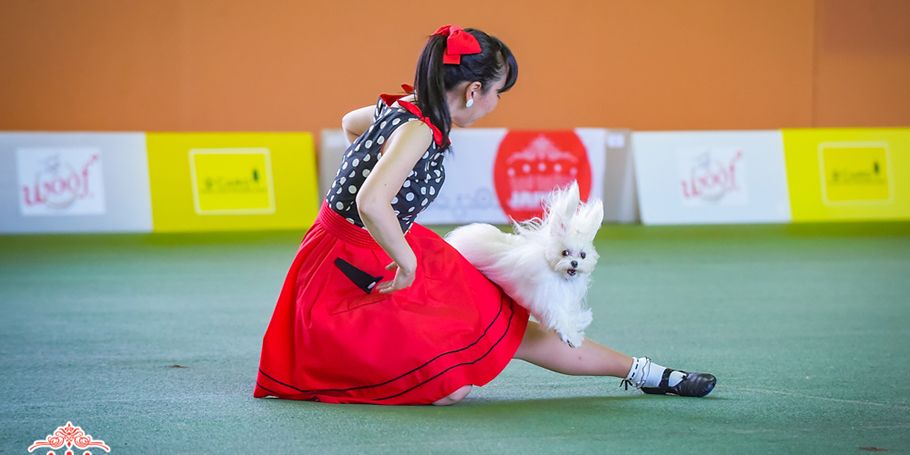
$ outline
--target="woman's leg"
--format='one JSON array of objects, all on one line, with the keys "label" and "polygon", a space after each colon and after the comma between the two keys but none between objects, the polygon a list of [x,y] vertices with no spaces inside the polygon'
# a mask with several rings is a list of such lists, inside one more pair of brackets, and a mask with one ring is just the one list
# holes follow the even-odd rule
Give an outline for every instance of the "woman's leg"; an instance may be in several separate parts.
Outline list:
[{"label": "woman's leg", "polygon": [[693,373],[667,368],[652,362],[648,357],[634,358],[612,350],[588,339],[584,340],[580,348],[572,348],[562,341],[555,332],[543,329],[537,322],[529,321],[526,333],[514,357],[557,372],[573,375],[612,376],[623,378],[626,386],[631,385],[648,394],[670,394],[695,397],[701,397],[711,393],[716,383],[716,378],[708,373]]},{"label": "woman's leg", "polygon": [[[626,377],[632,365],[632,357],[619,353],[586,338],[580,348],[570,348],[554,331],[544,330],[537,322],[529,321],[524,337],[514,357],[557,372],[572,375],[585,375]],[[438,406],[452,405],[464,399],[472,390],[472,385],[462,387],[448,396],[433,403]]]},{"label": "woman's leg", "polygon": [[467,385],[460,388],[448,396],[434,402],[433,405],[440,406],[446,406],[451,405],[457,403],[466,397],[472,390],[473,386]]},{"label": "woman's leg", "polygon": [[580,348],[571,348],[553,331],[543,329],[539,324],[533,321],[529,321],[525,335],[514,357],[553,371],[570,375],[584,375],[626,377],[633,363],[632,357],[612,350],[589,339],[585,339]]}]

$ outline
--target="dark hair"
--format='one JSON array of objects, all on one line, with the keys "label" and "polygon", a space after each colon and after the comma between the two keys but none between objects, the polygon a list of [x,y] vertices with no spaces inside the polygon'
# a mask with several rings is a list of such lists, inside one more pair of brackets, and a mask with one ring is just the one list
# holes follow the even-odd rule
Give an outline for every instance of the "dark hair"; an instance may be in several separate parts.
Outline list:
[{"label": "dark hair", "polygon": [[439,35],[430,36],[418,61],[414,83],[416,103],[421,110],[443,134],[444,144],[448,144],[448,137],[451,127],[451,118],[445,93],[463,81],[473,82],[478,80],[482,85],[482,92],[486,93],[492,86],[492,82],[505,75],[505,83],[500,93],[508,91],[516,82],[518,74],[517,62],[509,48],[497,38],[475,29],[468,28],[464,30],[476,38],[481,48],[481,52],[476,54],[462,55],[460,64],[443,64],[443,56],[447,40],[447,36]]}]

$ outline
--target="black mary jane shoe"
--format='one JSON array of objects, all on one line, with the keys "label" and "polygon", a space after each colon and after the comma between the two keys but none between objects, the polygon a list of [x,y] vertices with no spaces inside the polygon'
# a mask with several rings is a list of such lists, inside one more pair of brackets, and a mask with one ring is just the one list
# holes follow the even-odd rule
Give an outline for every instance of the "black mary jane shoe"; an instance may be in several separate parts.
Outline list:
[{"label": "black mary jane shoe", "polygon": [[693,397],[703,397],[709,394],[714,388],[716,384],[716,377],[711,374],[705,373],[690,373],[680,370],[684,375],[684,379],[672,387],[668,387],[669,376],[674,370],[667,368],[664,372],[658,387],[641,387],[640,390],[647,394],[672,394],[680,396]]}]

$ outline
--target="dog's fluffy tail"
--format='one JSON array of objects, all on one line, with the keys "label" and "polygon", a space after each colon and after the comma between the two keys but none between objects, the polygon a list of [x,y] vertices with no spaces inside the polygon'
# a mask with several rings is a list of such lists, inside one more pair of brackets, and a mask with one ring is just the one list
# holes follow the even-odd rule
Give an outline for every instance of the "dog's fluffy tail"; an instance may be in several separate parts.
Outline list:
[{"label": "dog's fluffy tail", "polygon": [[463,255],[474,266],[482,270],[495,264],[510,247],[510,236],[502,232],[494,226],[481,223],[476,223],[457,228],[446,235],[445,240]]}]

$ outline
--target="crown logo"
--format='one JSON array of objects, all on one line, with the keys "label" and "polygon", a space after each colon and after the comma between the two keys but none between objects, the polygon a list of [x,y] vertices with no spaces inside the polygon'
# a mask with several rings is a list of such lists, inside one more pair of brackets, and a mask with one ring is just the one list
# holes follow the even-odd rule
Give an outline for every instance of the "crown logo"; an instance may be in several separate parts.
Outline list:
[{"label": "crown logo", "polygon": [[[52,435],[47,435],[44,440],[37,440],[27,449],[30,453],[39,448],[61,449],[65,446],[67,449],[64,455],[75,455],[71,449],[75,446],[78,449],[84,449],[95,447],[102,449],[106,452],[110,452],[110,447],[105,444],[103,440],[94,440],[92,436],[87,434],[78,426],[73,426],[71,422],[67,421],[66,425],[58,427]],[[85,450],[82,455],[91,455],[91,451]],[[50,450],[45,455],[55,455],[54,451]]]},{"label": "crown logo", "polygon": [[513,154],[507,159],[506,163],[510,164],[515,161],[519,160],[532,161],[549,161],[568,160],[572,162],[577,162],[578,160],[575,156],[568,152],[561,150],[550,140],[542,134],[533,139],[530,143],[524,150]]}]

